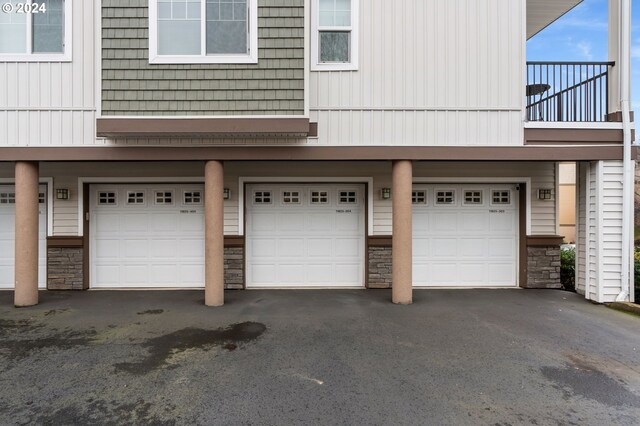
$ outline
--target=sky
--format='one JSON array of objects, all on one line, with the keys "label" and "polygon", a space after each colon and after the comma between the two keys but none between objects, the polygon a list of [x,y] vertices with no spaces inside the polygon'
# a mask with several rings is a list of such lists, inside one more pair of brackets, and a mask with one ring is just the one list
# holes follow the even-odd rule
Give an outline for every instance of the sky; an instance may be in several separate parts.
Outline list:
[{"label": "sky", "polygon": [[[580,4],[527,42],[527,59],[533,61],[608,61],[608,0],[585,0]],[[632,82],[632,109],[640,113],[640,0],[634,0],[632,7]]]}]

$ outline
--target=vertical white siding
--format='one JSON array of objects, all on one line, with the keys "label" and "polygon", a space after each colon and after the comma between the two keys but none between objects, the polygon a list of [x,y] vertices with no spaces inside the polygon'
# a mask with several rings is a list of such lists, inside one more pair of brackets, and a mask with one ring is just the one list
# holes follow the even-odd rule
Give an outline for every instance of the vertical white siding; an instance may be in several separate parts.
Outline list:
[{"label": "vertical white siding", "polygon": [[[623,165],[621,161],[597,161],[581,167],[581,181],[586,182],[586,190],[580,192],[585,194],[584,216],[581,203],[579,217],[584,217],[585,226],[579,228],[584,230],[584,247],[585,258],[579,257],[579,265],[585,265],[583,274],[580,266],[578,271],[578,285],[582,288],[582,283],[586,283],[586,298],[602,303],[614,302],[622,287],[622,231]],[[579,244],[580,249],[583,244]],[[586,171],[582,172],[583,167]]]},{"label": "vertical white siding", "polygon": [[594,162],[589,165],[587,181],[588,182],[587,197],[587,227],[588,263],[587,282],[588,298],[592,300],[599,300],[598,289],[599,274],[600,270],[599,263],[599,245],[600,241],[599,222],[599,211],[598,207],[600,199],[600,194],[598,182],[599,170],[599,163]]},{"label": "vertical white siding", "polygon": [[521,0],[368,0],[360,2],[360,63],[358,71],[312,71],[310,78],[310,100],[311,118],[319,122],[319,143],[333,145],[522,145],[523,53],[525,1]]},{"label": "vertical white siding", "polygon": [[623,163],[619,161],[601,161],[602,173],[602,203],[600,204],[602,233],[601,248],[601,292],[602,302],[613,302],[622,289],[622,246],[623,178]]},{"label": "vertical white siding", "polygon": [[587,199],[587,173],[588,163],[577,163],[576,184],[576,205],[577,203],[576,225],[576,291],[584,296],[586,288],[585,284],[587,276],[586,271],[586,261],[587,257],[586,252],[587,247],[586,240],[586,229],[587,211],[586,207]]},{"label": "vertical white siding", "polygon": [[73,1],[72,61],[63,63],[48,62],[36,63],[0,62],[0,146],[71,145],[92,144],[95,140],[95,43],[94,12],[97,2],[91,1]]}]

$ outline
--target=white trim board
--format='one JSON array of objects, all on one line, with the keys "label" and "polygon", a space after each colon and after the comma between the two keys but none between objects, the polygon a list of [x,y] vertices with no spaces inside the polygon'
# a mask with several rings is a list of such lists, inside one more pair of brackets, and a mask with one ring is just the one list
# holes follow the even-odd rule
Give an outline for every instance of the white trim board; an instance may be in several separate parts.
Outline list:
[{"label": "white trim board", "polygon": [[[53,236],[53,177],[40,177],[39,180],[39,184],[45,184],[47,187],[47,227],[47,236],[49,237]],[[0,184],[15,184],[15,178],[0,178]]]},{"label": "white trim board", "polygon": [[622,130],[622,123],[618,122],[538,122],[524,121],[524,128],[539,129],[618,129]]},{"label": "white trim board", "polygon": [[526,235],[531,235],[531,206],[532,202],[531,195],[531,177],[456,177],[452,178],[440,177],[413,177],[413,183],[508,183],[517,184],[521,183],[526,185],[526,196],[527,200],[526,207]]},{"label": "white trim board", "polygon": [[122,116],[114,115],[100,116],[97,118],[108,119],[129,120],[152,119],[174,120],[187,119],[194,120],[231,119],[309,119],[308,113],[303,115],[252,115],[248,114],[240,115],[178,115],[174,116],[152,115],[134,115]]},{"label": "white trim board", "polygon": [[239,177],[238,182],[238,235],[244,235],[244,218],[245,220],[244,205],[245,199],[244,188],[245,184],[252,183],[262,183],[266,182],[281,183],[316,183],[320,182],[337,183],[356,183],[367,184],[367,236],[373,235],[373,177]]}]

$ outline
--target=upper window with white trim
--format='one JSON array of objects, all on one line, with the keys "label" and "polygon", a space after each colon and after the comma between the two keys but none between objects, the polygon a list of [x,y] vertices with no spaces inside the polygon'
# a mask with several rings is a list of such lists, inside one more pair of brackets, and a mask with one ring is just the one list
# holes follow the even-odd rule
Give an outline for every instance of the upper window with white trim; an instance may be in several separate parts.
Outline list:
[{"label": "upper window with white trim", "polygon": [[318,71],[325,70],[329,71],[336,70],[358,70],[358,20],[359,0],[313,0],[312,35],[312,69]]},{"label": "upper window with white trim", "polygon": [[257,63],[258,37],[257,0],[149,0],[149,62],[158,64],[203,63]]},{"label": "upper window with white trim", "polygon": [[66,62],[71,60],[71,0],[1,0],[2,6],[0,13],[0,61],[9,62]]}]

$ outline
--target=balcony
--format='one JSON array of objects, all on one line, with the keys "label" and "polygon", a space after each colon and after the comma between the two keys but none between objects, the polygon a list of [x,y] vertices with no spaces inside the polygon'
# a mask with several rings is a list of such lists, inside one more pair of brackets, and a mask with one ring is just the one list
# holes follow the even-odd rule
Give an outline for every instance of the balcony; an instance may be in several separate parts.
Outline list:
[{"label": "balcony", "polygon": [[609,72],[614,63],[610,62],[527,62],[526,111],[527,120],[531,122],[602,122],[607,121],[608,107],[608,96]]}]

